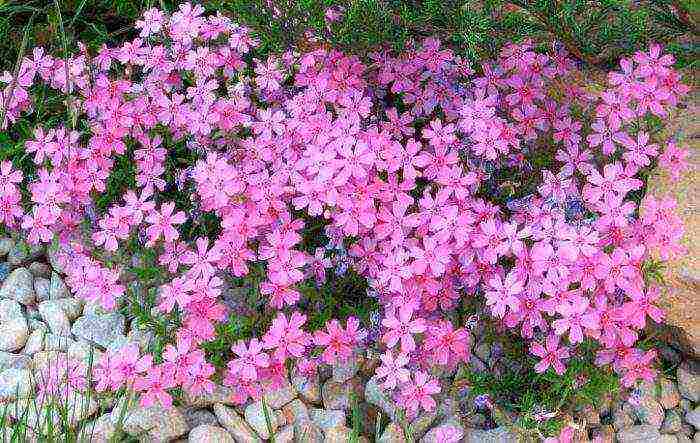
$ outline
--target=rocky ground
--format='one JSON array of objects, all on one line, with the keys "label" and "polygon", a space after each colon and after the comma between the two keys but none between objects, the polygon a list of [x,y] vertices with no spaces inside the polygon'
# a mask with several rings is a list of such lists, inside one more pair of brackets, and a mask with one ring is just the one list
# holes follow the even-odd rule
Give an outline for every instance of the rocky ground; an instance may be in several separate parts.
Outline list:
[{"label": "rocky ground", "polygon": [[[276,442],[337,442],[356,441],[405,442],[404,430],[396,421],[396,411],[371,377],[377,361],[366,356],[359,356],[347,365],[327,370],[315,380],[292,379],[287,386],[266,396],[265,403],[270,409],[268,426],[261,401],[241,407],[233,405],[227,388],[219,385],[214,394],[201,398],[184,398],[181,405],[166,411],[160,407],[140,408],[134,400],[125,406],[122,398],[116,404],[78,396],[70,400],[79,404],[67,422],[90,441],[105,441],[112,437],[123,410],[123,429],[126,434],[146,441],[251,442],[269,440],[271,427]],[[132,340],[144,348],[149,340],[149,333],[130,324],[120,313],[105,313],[99,308],[72,297],[59,272],[54,271],[42,251],[22,247],[10,239],[0,239],[0,404],[10,417],[17,417],[32,404],[32,371],[51,363],[61,353],[86,360],[97,357],[107,349],[118,348]],[[685,358],[678,350],[663,348],[664,359],[678,368],[672,378],[659,378],[656,384],[645,384],[621,400],[609,398],[600,404],[578,412],[575,421],[586,424],[587,438],[601,436],[603,441],[638,442],[700,442],[700,361]],[[465,412],[463,390],[455,388],[445,392],[435,413],[421,415],[407,427],[411,437],[422,442],[437,442],[440,426],[456,426],[464,431],[464,442],[515,442],[523,436],[516,428],[498,427],[488,413]],[[474,365],[486,365],[496,352],[481,343],[474,350]],[[360,429],[351,430],[353,409],[359,416]],[[38,425],[40,415],[30,409],[29,424]],[[382,418],[390,423],[376,432],[376,422]]]}]

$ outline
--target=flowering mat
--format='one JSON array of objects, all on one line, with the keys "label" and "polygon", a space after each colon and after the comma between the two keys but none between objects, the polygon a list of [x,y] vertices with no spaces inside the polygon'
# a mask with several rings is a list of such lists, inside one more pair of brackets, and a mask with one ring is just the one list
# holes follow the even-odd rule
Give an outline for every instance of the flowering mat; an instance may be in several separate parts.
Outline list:
[{"label": "flowering mat", "polygon": [[[696,243],[686,239],[697,231],[697,131],[694,94],[661,46],[652,43],[606,73],[583,71],[559,44],[543,48],[529,40],[505,45],[495,59],[479,63],[459,56],[435,37],[413,42],[400,51],[382,49],[359,57],[312,39],[308,46],[259,58],[254,34],[220,14],[205,14],[201,6],[184,3],[172,13],[149,8],[135,25],[137,37],[115,47],[52,54],[40,47],[27,48],[14,71],[3,74],[1,126],[10,132],[32,116],[39,122],[18,154],[0,156],[0,260],[0,433],[6,441],[113,441],[274,442],[642,441],[699,441],[699,388]],[[45,120],[50,105],[65,110],[61,121]],[[325,18],[332,23],[342,11],[330,9]],[[667,268],[679,272],[669,282]]]}]

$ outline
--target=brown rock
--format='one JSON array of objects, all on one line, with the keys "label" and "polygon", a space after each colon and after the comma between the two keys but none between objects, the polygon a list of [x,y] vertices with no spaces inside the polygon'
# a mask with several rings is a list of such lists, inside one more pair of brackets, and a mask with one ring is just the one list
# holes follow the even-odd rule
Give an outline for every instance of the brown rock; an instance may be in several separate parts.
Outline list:
[{"label": "brown rock", "polygon": [[676,212],[684,222],[685,233],[681,243],[687,248],[687,253],[669,262],[666,268],[665,289],[661,305],[666,312],[666,324],[660,328],[666,338],[684,352],[695,357],[700,357],[700,259],[700,184],[700,121],[697,117],[700,106],[699,94],[696,90],[692,95],[688,108],[680,111],[670,119],[668,128],[669,136],[681,135],[680,142],[689,148],[688,162],[691,167],[675,182],[671,180],[667,171],[657,169],[648,184],[648,193],[657,197],[672,196],[677,200]]}]

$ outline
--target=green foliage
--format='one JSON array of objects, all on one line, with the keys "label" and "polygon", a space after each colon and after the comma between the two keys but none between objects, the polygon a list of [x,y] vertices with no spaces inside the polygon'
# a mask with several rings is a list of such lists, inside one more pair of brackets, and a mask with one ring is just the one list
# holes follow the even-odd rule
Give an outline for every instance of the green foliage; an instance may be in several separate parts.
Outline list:
[{"label": "green foliage", "polygon": [[[511,364],[499,364],[499,371],[479,371],[467,370],[462,374],[470,389],[470,399],[487,393],[496,405],[492,417],[498,424],[511,425],[530,430],[536,430],[546,435],[556,435],[563,425],[562,415],[585,405],[595,405],[607,394],[613,394],[619,390],[618,378],[609,367],[600,368],[594,364],[595,350],[591,341],[585,342],[580,349],[582,353],[568,360],[566,372],[562,375],[558,375],[550,368],[542,374],[536,373],[533,368],[537,361],[528,351],[526,342],[518,337],[510,335],[502,338],[487,338],[487,341],[495,340],[503,346],[503,355],[500,360]],[[517,413],[517,423],[508,423],[507,418],[499,413],[500,409]],[[554,414],[551,418],[546,414]]]}]

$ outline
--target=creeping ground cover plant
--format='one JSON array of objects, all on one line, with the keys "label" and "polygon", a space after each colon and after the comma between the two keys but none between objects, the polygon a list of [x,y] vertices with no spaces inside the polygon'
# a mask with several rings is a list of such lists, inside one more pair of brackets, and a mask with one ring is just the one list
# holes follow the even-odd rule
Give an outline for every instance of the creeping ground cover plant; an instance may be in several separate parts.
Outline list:
[{"label": "creeping ground cover plant", "polygon": [[[2,75],[2,128],[34,110],[36,89],[49,87],[65,97],[67,118],[63,126],[38,126],[24,148],[33,163],[31,175],[5,160],[0,166],[0,220],[7,230],[20,230],[30,243],[48,243],[74,294],[109,311],[123,305],[126,289],[124,250],[136,243],[155,253],[166,281],[158,286],[154,315],[165,317],[172,327],[162,353],[143,353],[133,344],[103,355],[91,374],[98,390],[129,389],[139,393],[141,404],[172,405],[174,391],[197,395],[213,391],[216,382],[232,387],[239,404],[285,384],[291,374],[312,378],[322,365],[344,364],[356,353],[371,348],[382,355],[375,375],[382,388],[409,417],[435,409],[442,376],[469,362],[471,330],[454,314],[472,299],[484,298],[487,314],[528,341],[538,372],[563,373],[585,339],[595,342],[597,365],[611,365],[626,387],[654,376],[654,351],[635,346],[649,321],[663,322],[659,288],[644,275],[646,267],[682,253],[679,243],[683,230],[672,200],[644,196],[644,178],[657,163],[677,174],[686,166],[684,148],[659,137],[661,124],[688,91],[673,67],[674,60],[657,45],[623,60],[599,88],[582,88],[576,62],[555,44],[544,54],[527,41],[505,45],[497,59],[474,66],[431,37],[409,45],[400,53],[382,49],[362,59],[323,45],[257,59],[252,34],[220,14],[205,16],[202,7],[184,3],[172,14],[150,8],[136,24],[140,36],[121,45],[57,58],[35,47],[14,72]],[[377,318],[333,318],[318,326],[310,321],[304,288],[323,284],[329,275],[350,272],[366,280],[367,294],[380,307]],[[268,320],[248,338],[230,344],[225,367],[214,365],[205,345],[217,339],[217,326],[239,313],[222,299],[228,281],[253,275]],[[102,205],[109,181],[124,160],[134,168],[134,181],[116,198]],[[77,376],[73,389],[84,390],[88,382]],[[206,219],[214,229],[192,230]]]}]

